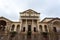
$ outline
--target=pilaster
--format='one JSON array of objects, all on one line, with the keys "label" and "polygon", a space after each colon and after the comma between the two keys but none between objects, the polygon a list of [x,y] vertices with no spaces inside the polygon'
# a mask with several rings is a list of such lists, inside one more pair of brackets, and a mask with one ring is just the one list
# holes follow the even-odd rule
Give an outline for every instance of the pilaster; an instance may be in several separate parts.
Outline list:
[{"label": "pilaster", "polygon": [[43,32],[45,32],[45,29],[43,24],[42,27]]},{"label": "pilaster", "polygon": [[14,31],[16,31],[16,26],[18,25],[15,25]]}]

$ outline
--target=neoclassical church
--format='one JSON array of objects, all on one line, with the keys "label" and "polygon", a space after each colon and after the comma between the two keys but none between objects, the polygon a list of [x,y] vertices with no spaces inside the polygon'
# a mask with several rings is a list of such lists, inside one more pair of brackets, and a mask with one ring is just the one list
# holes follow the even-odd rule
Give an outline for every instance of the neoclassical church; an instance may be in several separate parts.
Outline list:
[{"label": "neoclassical church", "polygon": [[17,22],[12,21],[4,17],[0,17],[0,35],[6,35],[10,33],[11,32],[17,32],[19,34],[32,35],[44,35],[42,36],[47,37],[48,35],[49,39],[50,40],[58,40],[60,36],[60,18],[48,18],[48,17],[43,19],[41,22],[40,17],[40,13],[37,12],[31,9],[29,9],[25,11],[19,13],[20,17],[19,15],[19,21]]}]

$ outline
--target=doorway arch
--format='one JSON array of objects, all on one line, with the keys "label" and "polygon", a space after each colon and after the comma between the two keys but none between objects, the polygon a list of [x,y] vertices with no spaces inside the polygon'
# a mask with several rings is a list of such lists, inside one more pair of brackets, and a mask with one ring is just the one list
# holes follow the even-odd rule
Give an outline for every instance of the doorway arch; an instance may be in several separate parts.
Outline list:
[{"label": "doorway arch", "polygon": [[3,31],[5,30],[6,22],[7,21],[1,20],[0,21],[0,30]]}]

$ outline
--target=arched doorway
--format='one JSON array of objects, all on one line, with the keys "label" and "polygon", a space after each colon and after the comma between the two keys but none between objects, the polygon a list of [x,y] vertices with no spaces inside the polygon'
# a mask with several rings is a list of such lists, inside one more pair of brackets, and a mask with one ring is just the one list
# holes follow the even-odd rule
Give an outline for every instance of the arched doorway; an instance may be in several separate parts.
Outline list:
[{"label": "arched doorway", "polygon": [[5,31],[6,21],[2,20],[0,20],[0,29],[1,31]]},{"label": "arched doorway", "polygon": [[13,23],[11,30],[12,31],[14,31],[15,25]]}]

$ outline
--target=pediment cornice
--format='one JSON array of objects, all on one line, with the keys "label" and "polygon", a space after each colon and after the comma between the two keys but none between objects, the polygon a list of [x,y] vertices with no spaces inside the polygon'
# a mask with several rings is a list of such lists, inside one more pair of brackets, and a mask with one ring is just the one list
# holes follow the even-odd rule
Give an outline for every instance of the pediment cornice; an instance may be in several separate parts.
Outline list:
[{"label": "pediment cornice", "polygon": [[2,16],[3,17],[0,17],[1,20],[4,19],[11,22],[14,22],[10,20]]},{"label": "pediment cornice", "polygon": [[31,9],[29,9],[27,10],[20,13],[24,13],[22,14],[26,13],[30,13],[28,14],[35,13],[41,14]]}]

